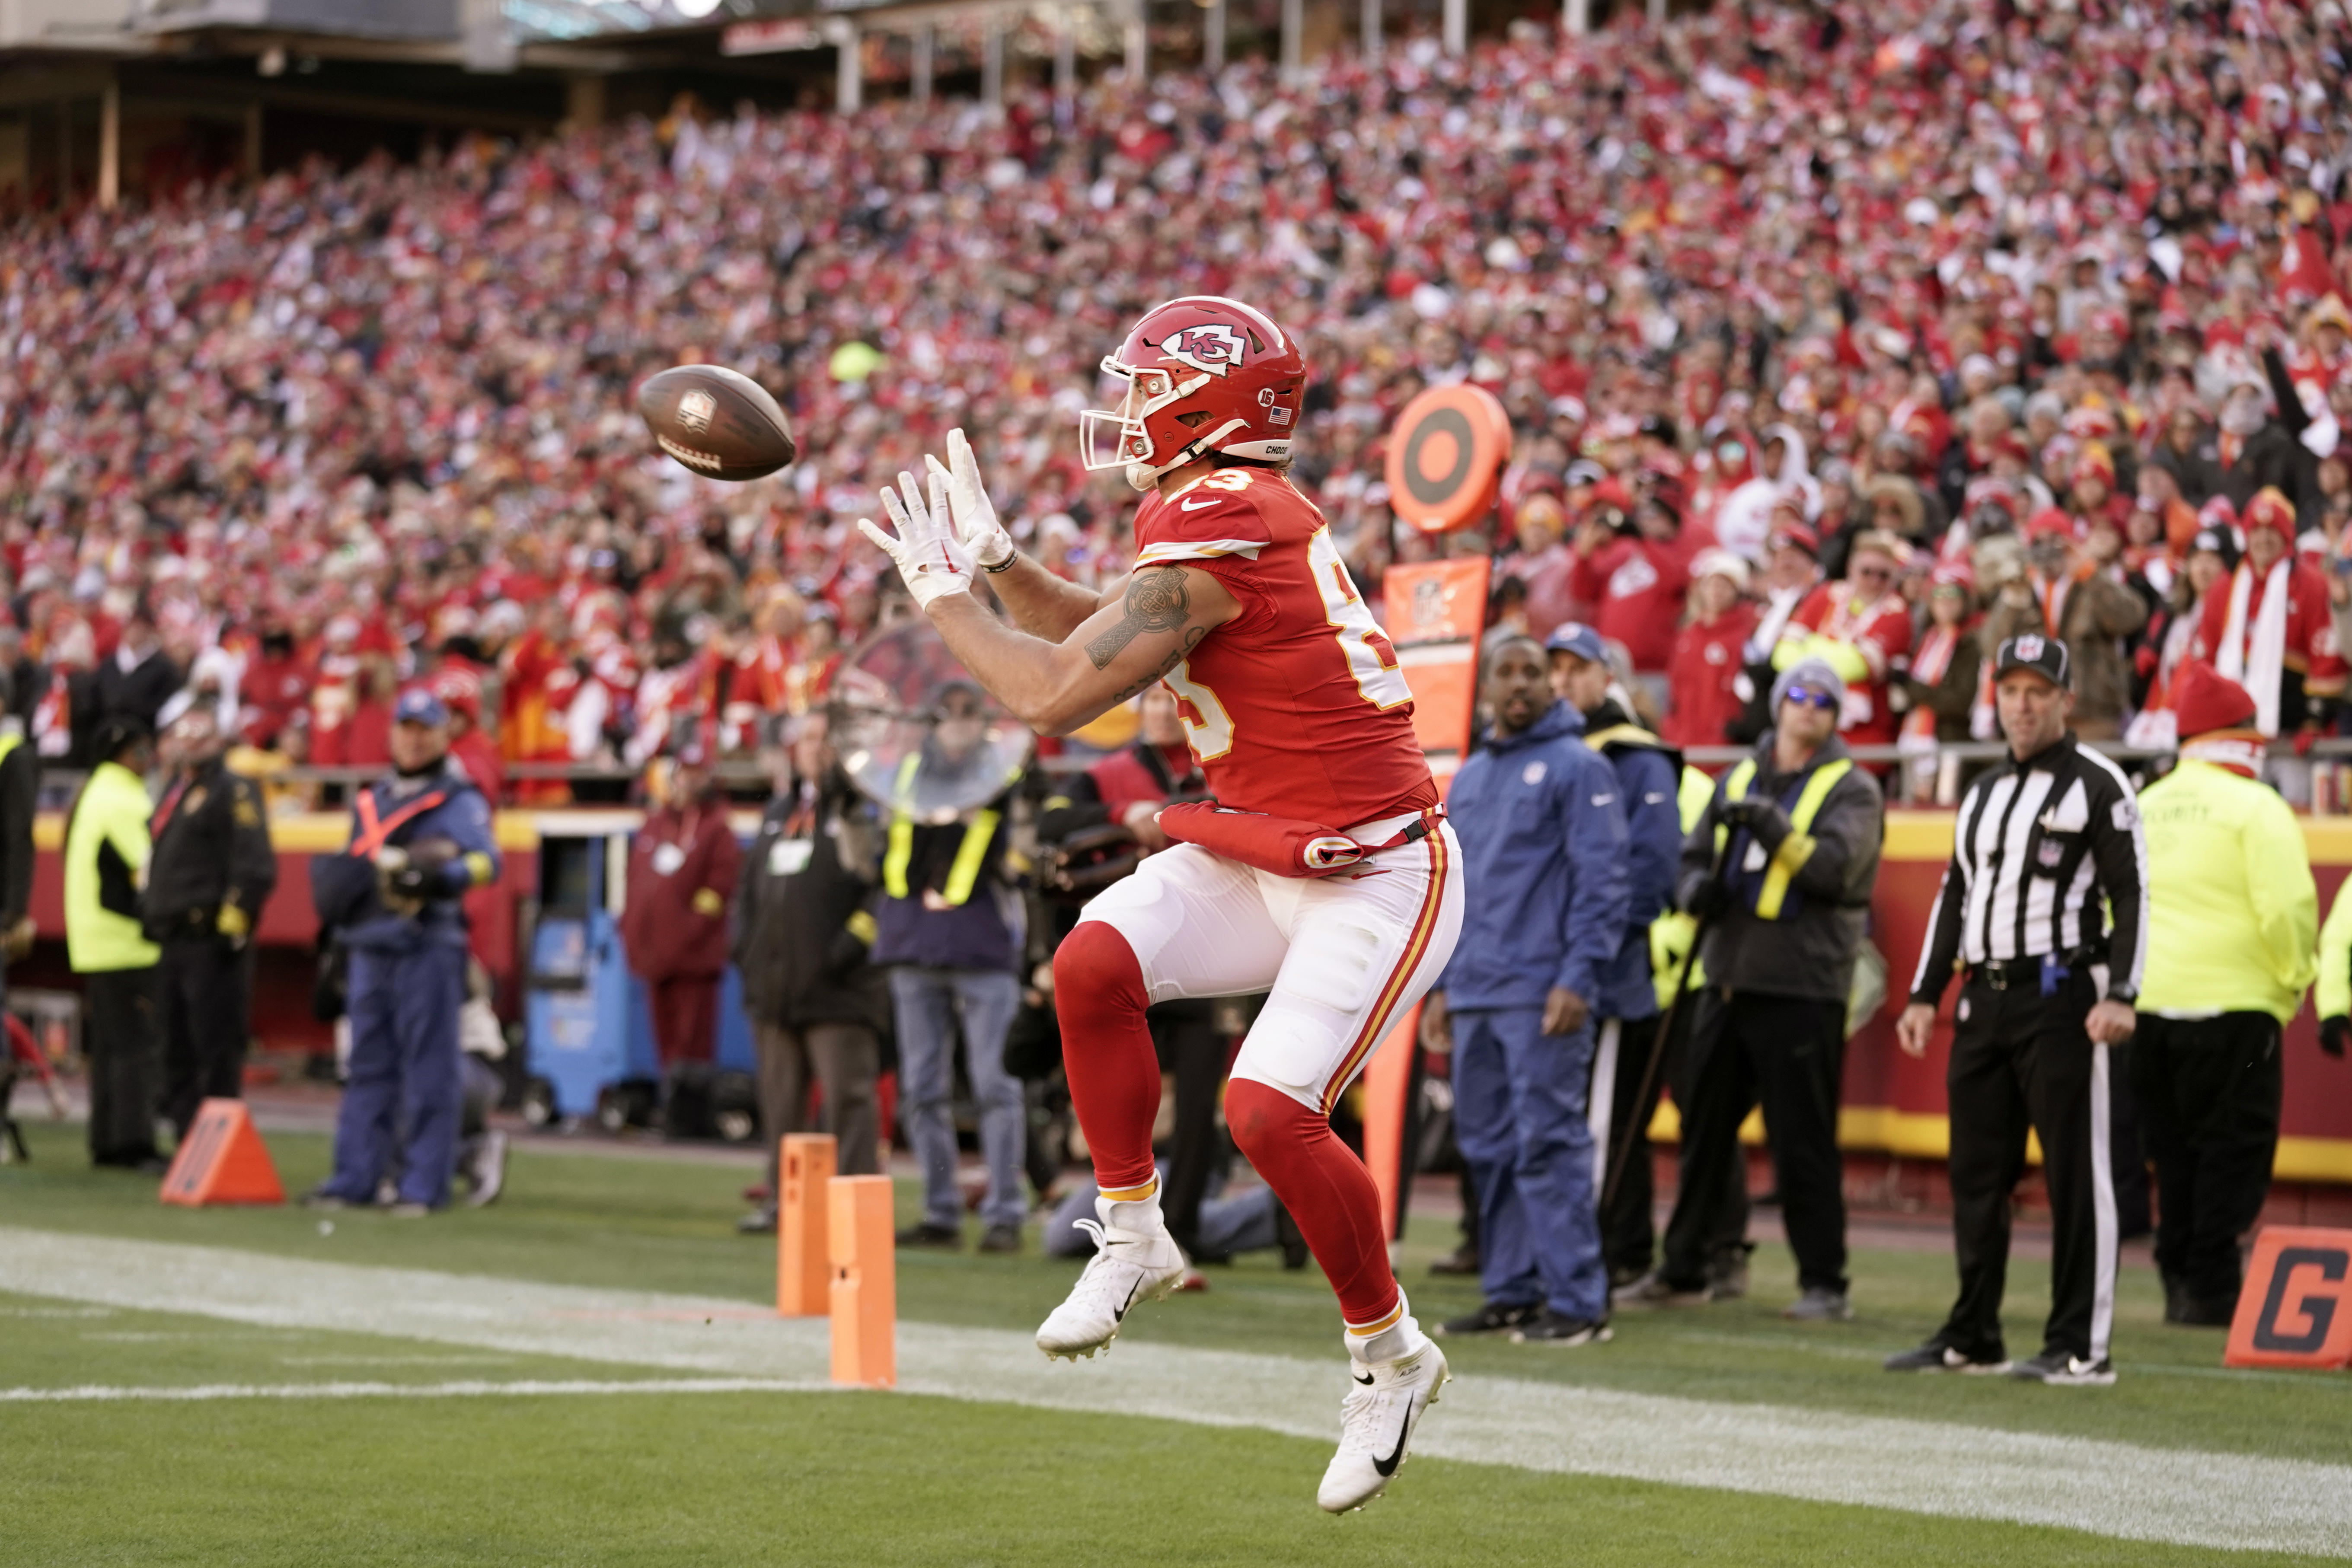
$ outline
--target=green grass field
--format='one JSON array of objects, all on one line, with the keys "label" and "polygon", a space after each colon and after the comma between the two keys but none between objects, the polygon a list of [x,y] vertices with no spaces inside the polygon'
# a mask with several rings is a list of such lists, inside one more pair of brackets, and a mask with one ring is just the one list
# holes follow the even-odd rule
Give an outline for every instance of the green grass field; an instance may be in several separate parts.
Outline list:
[{"label": "green grass field", "polygon": [[[0,1563],[2185,1563],[2214,1561],[2216,1550],[2034,1525],[1420,1456],[1372,1510],[1334,1521],[1311,1505],[1329,1440],[1156,1418],[895,1393],[610,1391],[402,1398],[383,1385],[633,1382],[676,1369],[325,1328],[101,1305],[20,1290],[0,1245],[0,1422],[14,1472],[0,1525]],[[1615,1343],[1574,1352],[1449,1341],[1455,1374],[1866,1417],[2342,1466],[2352,1454],[2352,1376],[2223,1373],[2218,1335],[2163,1328],[2153,1278],[2126,1270],[2113,1390],[2052,1390],[1999,1380],[1889,1378],[1877,1361],[1932,1330],[1952,1289],[1946,1256],[1869,1251],[1855,1257],[1857,1322],[1799,1329],[1776,1315],[1793,1290],[1785,1251],[1759,1250],[1752,1299],[1696,1312],[1620,1317]],[[88,1169],[72,1128],[33,1124],[34,1164],[0,1169],[0,1227],[223,1249],[310,1262],[772,1303],[772,1246],[732,1233],[746,1167],[591,1155],[536,1141],[520,1148],[502,1205],[414,1222],[285,1209],[179,1211],[157,1204],[152,1182]],[[1212,1271],[1213,1291],[1139,1311],[1119,1343],[1220,1348],[1338,1366],[1337,1318],[1318,1272],[1283,1273],[1269,1257]],[[898,1260],[901,1323],[1026,1333],[1068,1286],[1071,1263],[914,1253]],[[1474,1288],[1427,1279],[1426,1260],[1451,1238],[1416,1225],[1403,1271],[1424,1322],[1471,1304]],[[282,1396],[33,1400],[30,1390],[188,1388],[235,1385]],[[2012,1270],[2011,1348],[2035,1347],[2045,1269],[2025,1262]],[[269,1140],[290,1190],[322,1174],[324,1139],[279,1134]],[[282,1397],[326,1384],[376,1385],[376,1392]],[[2233,1563],[2310,1560],[2241,1552]]]}]

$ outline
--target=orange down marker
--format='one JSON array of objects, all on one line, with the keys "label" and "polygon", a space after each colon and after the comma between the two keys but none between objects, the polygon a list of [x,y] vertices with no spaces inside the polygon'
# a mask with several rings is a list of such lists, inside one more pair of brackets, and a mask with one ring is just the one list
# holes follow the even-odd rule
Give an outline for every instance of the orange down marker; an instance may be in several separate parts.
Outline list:
[{"label": "orange down marker", "polygon": [[830,1312],[831,1262],[827,1246],[828,1185],[835,1175],[837,1140],[830,1134],[792,1134],[782,1137],[779,1161],[777,1312],[780,1316],[823,1316]]},{"label": "orange down marker", "polygon": [[892,1185],[889,1176],[835,1176],[829,1179],[827,1241],[832,1270],[830,1291],[832,1381],[839,1385],[895,1387],[895,1250]]},{"label": "orange down marker", "polygon": [[233,1204],[274,1205],[285,1202],[284,1191],[267,1149],[242,1100],[209,1097],[203,1102],[163,1179],[161,1191],[162,1202],[190,1207]]},{"label": "orange down marker", "polygon": [[2228,1366],[2335,1369],[2352,1364],[2352,1230],[2294,1227],[2265,1227],[2257,1235],[2223,1358]]}]

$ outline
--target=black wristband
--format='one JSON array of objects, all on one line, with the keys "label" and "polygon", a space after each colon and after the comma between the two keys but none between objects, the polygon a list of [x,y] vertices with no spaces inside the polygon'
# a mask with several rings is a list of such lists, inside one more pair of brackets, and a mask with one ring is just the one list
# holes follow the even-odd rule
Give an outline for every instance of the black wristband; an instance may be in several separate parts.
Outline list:
[{"label": "black wristband", "polygon": [[1001,573],[1011,569],[1021,559],[1017,549],[1009,552],[1002,565],[991,566],[983,562],[977,562],[984,571],[993,574]]}]

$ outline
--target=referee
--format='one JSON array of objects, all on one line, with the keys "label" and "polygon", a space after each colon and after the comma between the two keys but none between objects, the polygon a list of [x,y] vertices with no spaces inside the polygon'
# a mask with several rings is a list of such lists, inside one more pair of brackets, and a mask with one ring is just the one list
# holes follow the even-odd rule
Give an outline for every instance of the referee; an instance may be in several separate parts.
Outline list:
[{"label": "referee", "polygon": [[[1920,1347],[1888,1359],[1886,1370],[1998,1373],[2057,1385],[2110,1385],[2116,1377],[2109,1355],[2117,1259],[2117,1224],[2109,1156],[2110,1049],[2131,1036],[2147,944],[2145,839],[2132,788],[2111,761],[2078,745],[2066,725],[2072,709],[2067,646],[2058,639],[2027,633],[2000,643],[1995,663],[1997,710],[2011,757],[1973,783],[1959,805],[1955,841],[1897,1038],[1906,1054],[1924,1056],[1945,988],[1957,964],[1967,968],[1948,1071],[1951,1185],[1960,1292],[1944,1326]],[[2011,1192],[2023,1173],[2028,1127],[2040,1135],[2053,1218],[2053,1302],[2041,1354],[2011,1366],[2005,1358],[2000,1317],[2010,1244]]]}]

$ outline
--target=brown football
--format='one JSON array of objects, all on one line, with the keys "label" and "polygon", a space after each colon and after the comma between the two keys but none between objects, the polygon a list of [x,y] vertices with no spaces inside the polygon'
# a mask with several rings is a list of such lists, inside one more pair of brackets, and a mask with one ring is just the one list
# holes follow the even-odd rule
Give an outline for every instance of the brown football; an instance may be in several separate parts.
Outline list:
[{"label": "brown football", "polygon": [[664,371],[645,381],[637,396],[640,413],[660,448],[698,476],[740,482],[767,476],[794,462],[798,451],[784,412],[767,390],[738,371],[713,365],[688,365]]}]

